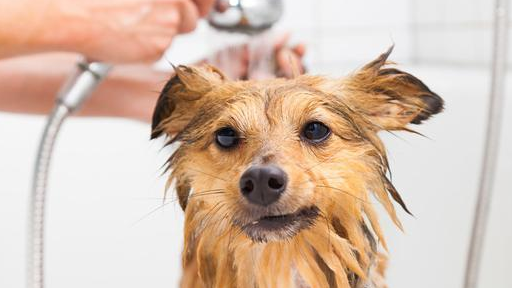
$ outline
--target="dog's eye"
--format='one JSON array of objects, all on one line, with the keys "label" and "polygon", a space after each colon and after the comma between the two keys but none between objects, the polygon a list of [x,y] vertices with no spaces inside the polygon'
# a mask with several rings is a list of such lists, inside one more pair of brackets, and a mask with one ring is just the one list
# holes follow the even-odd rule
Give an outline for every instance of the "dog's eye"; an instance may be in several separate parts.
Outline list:
[{"label": "dog's eye", "polygon": [[235,147],[239,142],[239,139],[237,131],[230,127],[225,127],[216,131],[215,136],[216,143],[221,147],[227,149]]},{"label": "dog's eye", "polygon": [[301,136],[308,141],[314,143],[318,143],[322,142],[328,138],[331,132],[331,131],[327,126],[320,122],[316,121],[315,122],[311,122],[305,125],[302,131],[302,132]]}]

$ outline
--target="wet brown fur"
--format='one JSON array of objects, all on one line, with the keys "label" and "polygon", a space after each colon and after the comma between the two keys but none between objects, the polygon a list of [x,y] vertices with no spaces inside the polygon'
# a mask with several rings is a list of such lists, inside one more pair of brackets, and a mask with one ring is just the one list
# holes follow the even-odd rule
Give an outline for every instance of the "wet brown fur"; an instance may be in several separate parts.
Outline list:
[{"label": "wet brown fur", "polygon": [[[391,198],[408,211],[405,204],[387,176],[388,164],[384,147],[377,134],[380,130],[406,130],[409,123],[418,124],[442,110],[443,101],[416,77],[386,65],[391,49],[375,60],[346,78],[341,79],[304,75],[291,79],[277,79],[262,81],[229,81],[216,69],[208,66],[198,67],[177,66],[176,73],[163,90],[153,117],[153,138],[166,134],[172,142],[180,142],[179,147],[169,160],[170,177],[168,186],[176,188],[180,204],[185,212],[185,245],[183,253],[184,273],[181,284],[182,288],[209,287],[223,288],[236,287],[338,287],[385,287],[384,280],[385,257],[378,247],[387,248],[373,204],[376,198],[384,207],[396,225],[401,228]],[[311,225],[286,239],[267,239],[259,242],[249,238],[235,223],[245,223],[252,220],[251,210],[238,188],[238,179],[249,166],[258,163],[270,163],[280,166],[289,176],[288,188],[270,213],[291,213],[305,207],[316,206],[320,214]],[[324,122],[333,132],[326,142],[312,146],[301,139],[300,132],[303,126],[312,120]],[[225,126],[231,126],[241,133],[242,140],[239,146],[227,151],[219,148],[214,142],[214,131]]]}]

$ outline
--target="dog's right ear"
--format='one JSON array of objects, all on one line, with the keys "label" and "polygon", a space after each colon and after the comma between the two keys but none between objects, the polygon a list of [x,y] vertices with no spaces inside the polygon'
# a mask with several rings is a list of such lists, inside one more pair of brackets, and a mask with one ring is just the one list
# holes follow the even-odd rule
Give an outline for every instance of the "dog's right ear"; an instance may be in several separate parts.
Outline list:
[{"label": "dog's right ear", "polygon": [[198,109],[198,104],[199,100],[216,86],[226,79],[222,72],[212,66],[206,65],[199,67],[180,66],[174,67],[175,73],[166,84],[158,98],[152,119],[152,128],[151,139],[157,138],[163,134],[170,136],[175,135],[185,127],[195,114]]}]

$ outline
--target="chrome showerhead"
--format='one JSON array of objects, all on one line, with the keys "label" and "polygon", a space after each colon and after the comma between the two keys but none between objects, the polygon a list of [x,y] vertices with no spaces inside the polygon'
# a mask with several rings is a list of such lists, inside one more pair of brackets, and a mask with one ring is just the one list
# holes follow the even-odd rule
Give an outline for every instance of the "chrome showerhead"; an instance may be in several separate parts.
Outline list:
[{"label": "chrome showerhead", "polygon": [[224,30],[234,32],[238,32],[248,34],[256,34],[265,31],[276,23],[280,18],[283,12],[283,0],[217,0],[213,10],[208,17],[208,21],[210,25],[220,30]]}]

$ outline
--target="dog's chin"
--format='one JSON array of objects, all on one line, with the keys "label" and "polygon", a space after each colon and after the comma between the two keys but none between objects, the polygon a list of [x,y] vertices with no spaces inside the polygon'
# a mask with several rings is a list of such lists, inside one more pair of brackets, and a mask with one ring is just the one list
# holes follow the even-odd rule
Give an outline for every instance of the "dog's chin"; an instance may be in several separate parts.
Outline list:
[{"label": "dog's chin", "polygon": [[280,215],[272,215],[264,216],[256,220],[241,226],[242,231],[255,242],[269,242],[286,240],[291,238],[298,234],[301,230],[309,228],[315,221],[319,214],[319,209],[315,206],[300,209],[293,213]]}]

